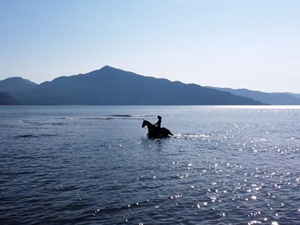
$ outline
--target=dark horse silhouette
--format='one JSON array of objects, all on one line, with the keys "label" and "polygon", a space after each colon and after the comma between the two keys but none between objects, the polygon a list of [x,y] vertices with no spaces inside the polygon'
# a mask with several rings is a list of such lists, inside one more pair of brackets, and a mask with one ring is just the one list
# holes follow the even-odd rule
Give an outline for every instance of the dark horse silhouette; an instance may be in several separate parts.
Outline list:
[{"label": "dark horse silhouette", "polygon": [[163,128],[158,127],[154,125],[148,121],[147,120],[143,120],[142,128],[143,126],[143,129],[146,125],[148,128],[148,137],[151,138],[166,138],[174,135],[168,129],[163,127]]}]

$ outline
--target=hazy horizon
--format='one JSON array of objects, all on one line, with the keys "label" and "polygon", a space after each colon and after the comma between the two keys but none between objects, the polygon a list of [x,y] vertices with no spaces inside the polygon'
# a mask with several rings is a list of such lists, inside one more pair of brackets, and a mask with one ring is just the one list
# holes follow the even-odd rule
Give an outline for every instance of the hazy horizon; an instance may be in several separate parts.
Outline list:
[{"label": "hazy horizon", "polygon": [[14,0],[10,1],[0,0],[0,48],[0,80],[18,76],[39,84],[63,76],[77,75],[99,69],[106,65],[143,75],[205,86],[237,88],[244,88],[266,92],[287,92],[300,93],[299,80],[300,38],[300,2],[295,0],[286,1],[280,0],[271,1],[263,0],[227,1],[209,0],[194,1],[190,0],[142,1],[133,0],[127,1],[100,1],[90,0],[84,1],[32,0],[28,1]]}]

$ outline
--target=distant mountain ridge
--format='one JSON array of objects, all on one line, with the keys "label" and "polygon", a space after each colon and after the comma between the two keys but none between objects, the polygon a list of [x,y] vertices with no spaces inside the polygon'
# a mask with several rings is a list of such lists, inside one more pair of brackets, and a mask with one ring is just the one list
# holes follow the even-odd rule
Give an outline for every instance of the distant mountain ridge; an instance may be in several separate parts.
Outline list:
[{"label": "distant mountain ridge", "polygon": [[38,87],[39,85],[31,81],[24,79],[20,77],[11,77],[13,78],[8,78],[2,81],[0,81],[0,90],[3,92],[22,92],[32,90]]},{"label": "distant mountain ridge", "polygon": [[194,84],[185,84],[177,81],[173,82],[166,79],[161,79],[144,76],[118,69],[108,66],[99,69],[86,74],[75,75],[67,77],[59,77],[50,82],[45,82],[39,85],[25,80],[18,79],[16,83],[21,82],[25,86],[14,85],[10,84],[10,86],[2,84],[8,80],[0,81],[0,92],[5,90],[7,92],[21,104],[42,105],[50,105],[54,104],[63,105],[153,105],[261,105],[261,102],[245,97],[237,96],[230,93],[204,87]]},{"label": "distant mountain ridge", "polygon": [[235,95],[241,96],[253,99],[261,102],[264,103],[272,105],[300,105],[300,94],[284,93],[267,93],[258,91],[254,91],[246,89],[237,89],[225,88],[209,87],[221,91],[225,91]]},{"label": "distant mountain ridge", "polygon": [[17,100],[17,99],[13,97],[11,93],[21,93],[33,90],[39,86],[35,83],[20,77],[11,77],[13,78],[8,78],[2,81],[0,81],[0,105],[16,105],[21,103]]}]

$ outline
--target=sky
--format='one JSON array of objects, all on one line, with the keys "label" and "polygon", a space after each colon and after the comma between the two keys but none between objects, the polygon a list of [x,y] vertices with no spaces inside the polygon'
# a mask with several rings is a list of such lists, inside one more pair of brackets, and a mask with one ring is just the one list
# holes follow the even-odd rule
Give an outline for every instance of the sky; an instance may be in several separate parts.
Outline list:
[{"label": "sky", "polygon": [[106,0],[0,0],[0,81],[9,77],[19,76],[37,83],[48,81],[60,76],[67,76],[90,72],[107,65],[143,75],[206,86],[241,88],[271,92],[289,92],[300,93],[300,0],[294,0]]}]

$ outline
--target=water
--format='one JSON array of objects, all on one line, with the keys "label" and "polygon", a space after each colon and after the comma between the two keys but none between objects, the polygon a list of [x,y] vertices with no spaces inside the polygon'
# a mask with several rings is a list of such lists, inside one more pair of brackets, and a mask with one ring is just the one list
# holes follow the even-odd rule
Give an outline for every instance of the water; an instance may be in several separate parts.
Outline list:
[{"label": "water", "polygon": [[[300,224],[300,116],[300,107],[212,107],[174,106],[170,107],[154,106],[92,106],[16,106],[8,107],[0,106],[0,224],[273,224]],[[158,114],[162,116],[162,126],[169,128],[176,136],[172,138],[163,140],[149,140],[146,136],[147,129],[141,129],[142,119],[146,119],[154,123]]]}]

